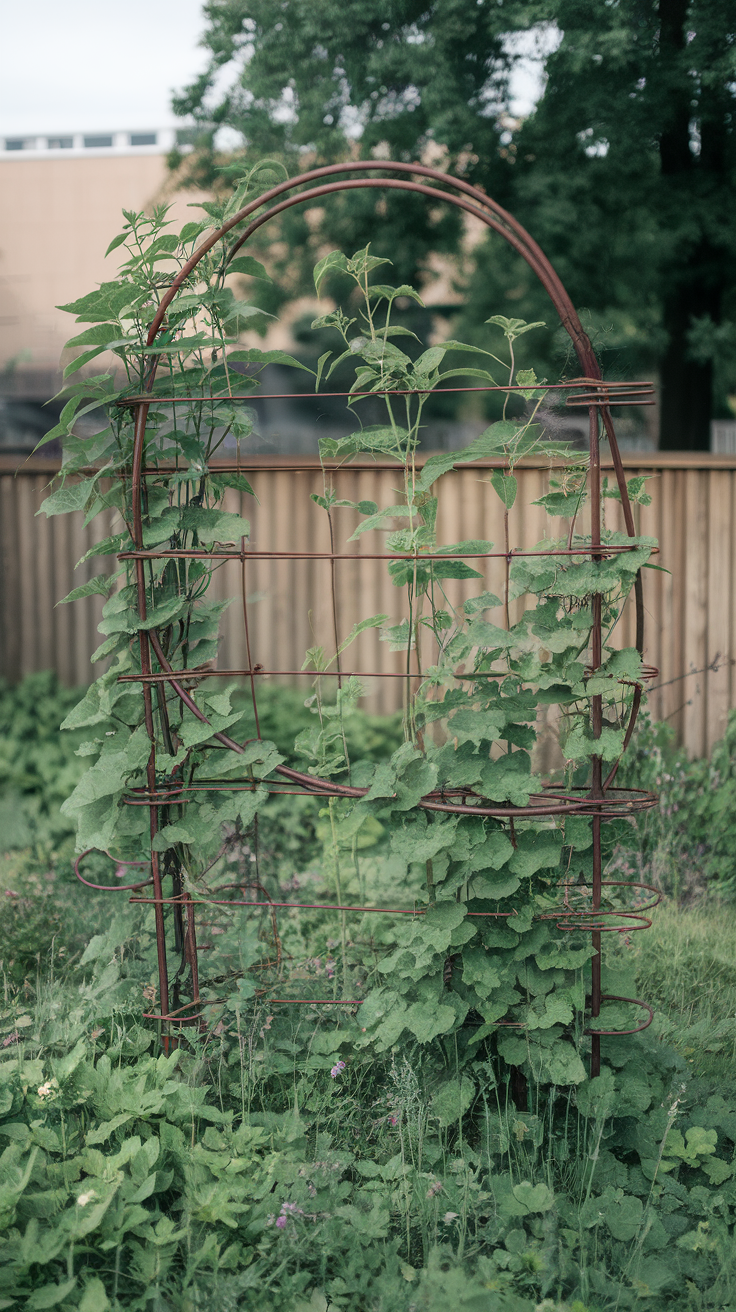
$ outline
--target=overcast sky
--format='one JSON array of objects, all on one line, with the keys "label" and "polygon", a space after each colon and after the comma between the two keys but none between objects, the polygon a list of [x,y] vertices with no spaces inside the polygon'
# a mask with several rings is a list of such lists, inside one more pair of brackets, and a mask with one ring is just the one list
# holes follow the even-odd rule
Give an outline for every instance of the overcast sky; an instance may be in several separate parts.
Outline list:
[{"label": "overcast sky", "polygon": [[[184,87],[206,66],[206,52],[197,44],[204,27],[202,0],[126,0],[124,5],[95,0],[5,0],[0,47],[0,136],[105,131],[167,127],[175,122],[169,106],[172,90]],[[519,68],[513,83],[515,113],[528,111],[540,89],[538,67],[533,58]],[[526,54],[533,55],[535,42],[525,33],[514,44]]]},{"label": "overcast sky", "polygon": [[204,27],[202,0],[125,0],[124,5],[97,0],[8,0],[3,6],[2,37],[0,44],[0,135],[157,128],[174,124],[170,103],[172,89],[184,87],[205,66],[206,54],[197,44]]}]

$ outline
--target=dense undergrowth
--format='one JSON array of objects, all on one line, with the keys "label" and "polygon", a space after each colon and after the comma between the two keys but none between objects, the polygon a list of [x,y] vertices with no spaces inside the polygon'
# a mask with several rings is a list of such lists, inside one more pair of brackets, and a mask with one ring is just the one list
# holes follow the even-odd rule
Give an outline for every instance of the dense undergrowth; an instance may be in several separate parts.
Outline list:
[{"label": "dense undergrowth", "polygon": [[[517,1106],[490,1040],[474,1044],[472,1028],[426,1045],[401,1043],[378,1055],[361,1048],[360,1013],[268,1005],[244,989],[168,1057],[142,1015],[155,995],[155,956],[148,917],[122,895],[95,895],[72,880],[72,837],[64,832],[57,775],[75,771],[74,739],[53,736],[53,770],[43,750],[71,698],[44,675],[3,693],[5,796],[32,828],[32,842],[7,843],[2,866],[3,1054],[0,1069],[0,1203],[5,1230],[0,1270],[0,1307],[113,1309],[364,1309],[369,1312],[469,1309],[731,1308],[736,1306],[734,1143],[736,1139],[736,975],[729,954],[736,915],[717,895],[694,903],[689,880],[679,874],[689,842],[697,856],[701,829],[674,828],[670,808],[687,800],[694,827],[703,823],[691,801],[714,768],[728,788],[729,740],[705,763],[686,764],[655,728],[644,727],[631,767],[641,782],[662,780],[664,802],[610,859],[664,885],[669,895],[650,932],[608,949],[608,967],[624,992],[648,998],[659,1007],[654,1028],[635,1038],[605,1040],[605,1074],[577,1089],[531,1084],[526,1109]],[[331,894],[330,873],[321,861],[320,816],[300,800],[304,813],[287,822],[289,799],[280,798],[262,820],[262,877],[272,890]],[[341,925],[329,912],[279,921],[289,974],[315,983],[324,998],[337,984]],[[213,919],[207,927],[220,962],[237,956],[243,968],[258,957],[258,922]],[[357,964],[386,951],[390,930],[368,915],[351,923],[348,951]],[[267,693],[269,735],[293,734],[299,698],[284,689]],[[363,751],[384,751],[397,726],[355,714],[349,730]],[[387,897],[392,875],[375,855],[363,861],[363,890],[371,900]],[[712,813],[727,813],[713,790]]]}]

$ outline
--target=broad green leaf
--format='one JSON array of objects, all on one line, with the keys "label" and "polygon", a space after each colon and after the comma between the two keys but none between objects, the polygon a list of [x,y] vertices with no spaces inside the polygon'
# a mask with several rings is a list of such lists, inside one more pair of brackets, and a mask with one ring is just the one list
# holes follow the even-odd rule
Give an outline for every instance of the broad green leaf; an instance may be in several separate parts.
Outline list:
[{"label": "broad green leaf", "polygon": [[375,284],[368,287],[368,295],[369,299],[384,299],[391,302],[398,297],[406,297],[414,300],[421,306],[425,305],[419,294],[411,286],[404,284],[397,287],[393,287],[389,285]]},{"label": "broad green leaf", "polygon": [[130,304],[136,294],[136,288],[130,283],[113,281],[101,284],[98,289],[75,301],[55,308],[77,315],[77,322],[95,323],[117,318],[120,311]]},{"label": "broad green leaf", "polygon": [[234,513],[194,506],[190,506],[183,513],[181,519],[184,527],[196,533],[199,541],[203,544],[221,543],[234,544],[250,534],[249,522]]},{"label": "broad green leaf", "polygon": [[415,374],[423,373],[429,374],[436,370],[443,359],[446,352],[442,346],[434,346],[425,351],[414,363],[414,370]]},{"label": "broad green leaf", "polygon": [[399,1014],[398,1018],[401,1022],[401,1028],[407,1027],[420,1043],[429,1043],[439,1035],[448,1032],[456,1021],[456,1013],[452,1007],[441,1004],[432,1004],[424,1002],[418,1002],[411,1005],[403,1015]]},{"label": "broad green leaf", "polygon": [[146,619],[142,620],[136,618],[135,627],[145,630],[167,626],[175,617],[180,617],[184,612],[187,605],[186,598],[174,595],[167,598],[158,603],[148,611]]},{"label": "broad green leaf", "polygon": [[111,1305],[102,1282],[98,1277],[92,1277],[86,1284],[82,1298],[79,1304],[78,1312],[107,1312]]},{"label": "broad green leaf", "polygon": [[480,997],[486,998],[496,988],[501,984],[501,978],[494,964],[494,955],[482,946],[465,949],[462,955],[462,978],[464,983],[475,988]]},{"label": "broad green leaf", "polygon": [[89,480],[84,480],[77,483],[66,484],[49,495],[42,504],[36,515],[43,513],[48,517],[73,512],[83,509],[92,493]]},{"label": "broad green leaf", "polygon": [[26,1308],[31,1312],[56,1306],[66,1299],[76,1287],[77,1283],[76,1277],[72,1277],[60,1283],[47,1283],[35,1289],[30,1295],[26,1303]]},{"label": "broad green leaf", "polygon": [[315,266],[313,275],[315,290],[319,294],[321,284],[325,276],[331,272],[347,272],[348,264],[347,257],[340,251],[335,250],[329,253],[317,262]]},{"label": "broad green leaf", "polygon": [[92,326],[66,342],[65,349],[77,346],[99,346],[103,347],[108,343],[112,342],[120,336],[119,327],[113,323],[105,323]]},{"label": "broad green leaf", "polygon": [[554,1198],[548,1186],[541,1182],[535,1185],[525,1180],[516,1185],[512,1186],[514,1196],[530,1213],[549,1211],[554,1204]]},{"label": "broad green leaf", "polygon": [[312,374],[315,372],[292,356],[281,350],[272,350],[264,351],[257,348],[237,349],[229,353],[227,361],[266,364],[272,363],[291,366]]},{"label": "broad green leaf", "polygon": [[242,274],[268,281],[272,281],[264,266],[252,256],[247,255],[245,256],[239,256],[227,264],[225,272],[229,274],[233,273]]},{"label": "broad green leaf", "polygon": [[521,878],[529,878],[540,869],[557,867],[560,860],[563,838],[562,833],[554,828],[545,830],[527,830],[518,835],[516,848],[509,860],[509,869]]},{"label": "broad green leaf", "polygon": [[[502,604],[500,599],[495,594],[488,592],[484,592],[477,597],[468,599],[464,603],[464,611],[468,618],[472,618],[477,615],[488,609],[494,609],[498,607]],[[488,546],[492,547],[493,543]]]},{"label": "broad green leaf", "polygon": [[368,516],[356,529],[348,540],[353,541],[363,533],[376,529],[387,529],[391,526],[386,525],[386,521],[391,519],[411,517],[412,512],[407,505],[397,505],[382,510]]},{"label": "broad green leaf", "polygon": [[491,484],[507,510],[513,507],[516,498],[518,485],[517,480],[512,474],[504,474],[501,470],[496,470],[491,474],[490,479]]},{"label": "broad green leaf", "polygon": [[605,1202],[602,1197],[598,1202],[599,1208],[602,1212],[611,1235],[618,1241],[630,1241],[637,1235],[643,1220],[643,1205],[640,1198],[624,1195],[621,1189],[605,1191],[610,1195]]},{"label": "broad green leaf", "polygon": [[433,1095],[431,1105],[431,1114],[437,1118],[441,1126],[448,1126],[456,1123],[469,1108],[475,1096],[476,1089],[473,1081],[467,1075],[463,1074],[457,1078],[446,1081],[438,1091]]}]

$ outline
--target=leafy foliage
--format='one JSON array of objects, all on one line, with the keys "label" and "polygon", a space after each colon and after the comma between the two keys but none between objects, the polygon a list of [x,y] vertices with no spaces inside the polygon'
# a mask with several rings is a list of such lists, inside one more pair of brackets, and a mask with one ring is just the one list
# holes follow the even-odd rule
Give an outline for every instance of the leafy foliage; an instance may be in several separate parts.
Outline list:
[{"label": "leafy foliage", "polygon": [[[590,330],[610,369],[626,378],[646,358],[664,381],[661,446],[708,449],[712,406],[727,416],[734,387],[734,133],[734,9],[722,0],[669,0],[642,6],[638,0],[583,6],[576,0],[466,4],[464,0],[340,3],[322,0],[318,11],[302,0],[289,0],[277,11],[264,0],[232,0],[206,6],[209,67],[174,103],[177,113],[195,116],[202,129],[199,151],[184,166],[197,180],[213,177],[212,133],[222,123],[242,134],[244,157],[277,151],[291,164],[305,148],[320,162],[349,159],[352,150],[409,162],[439,149],[444,164],[491,195],[526,224],[563,277],[575,303],[590,308]],[[422,198],[388,193],[378,206],[373,193],[354,192],[327,203],[324,221],[313,235],[302,216],[291,216],[283,228],[294,265],[304,250],[338,238],[345,252],[365,243],[380,228],[405,282],[412,282],[432,251],[453,251],[462,267],[459,225],[450,217],[431,214]],[[489,237],[478,249],[466,281],[468,305],[458,332],[475,343],[489,303],[509,302],[528,319],[542,318],[547,309],[530,271]],[[534,111],[523,120],[511,100],[510,73],[532,50],[540,61],[544,89]],[[293,294],[304,294],[307,272],[292,277]]]},{"label": "leafy foliage", "polygon": [[[170,236],[163,211],[151,219],[126,215],[122,276],[67,308],[95,326],[72,342],[118,352],[130,382],[117,391],[109,373],[73,387],[72,408],[97,389],[107,389],[110,429],[93,440],[100,469],[90,476],[88,443],[68,436],[60,487],[44,503],[46,514],[118,508],[122,529],[112,548],[144,546],[145,612],[140,612],[132,565],[124,563],[103,609],[101,649],[112,664],[65,720],[63,727],[92,733],[77,751],[94,759],[62,809],[76,820],[78,849],[100,849],[124,867],[146,852],[147,808],[131,805],[148,778],[150,741],[144,717],[144,690],[154,731],[156,783],[172,796],[161,809],[151,847],[176,887],[205,899],[247,840],[262,893],[260,817],[271,830],[282,814],[277,785],[283,760],[296,753],[319,778],[362,785],[358,799],[329,796],[324,811],[324,859],[340,906],[351,883],[361,884],[359,851],[376,853],[421,911],[390,932],[392,950],[376,961],[362,1008],[364,1043],[385,1052],[406,1033],[423,1044],[461,1031],[472,1048],[492,1038],[497,1059],[557,1085],[584,1080],[579,1029],[590,949],[561,933],[554,912],[564,871],[589,886],[591,841],[589,824],[553,816],[508,821],[471,812],[463,817],[442,810],[445,798],[524,807],[541,786],[530,766],[538,704],[555,702],[563,709],[569,785],[584,786],[593,756],[615,766],[623,749],[626,714],[641,669],[638,653],[606,648],[599,668],[589,668],[594,595],[601,597],[604,628],[610,630],[653,543],[606,532],[604,559],[592,559],[588,537],[575,530],[585,491],[579,465],[562,479],[575,493],[563,507],[555,487],[540,503],[569,515],[567,538],[542,544],[539,553],[513,556],[508,518],[517,493],[513,468],[524,455],[564,457],[534,421],[545,392],[532,370],[516,376],[515,342],[543,324],[493,314],[481,364],[469,371],[494,386],[491,364],[507,386],[503,416],[463,450],[416,463],[424,406],[435,387],[469,370],[452,365],[460,341],[431,347],[413,359],[395,344],[394,301],[407,290],[372,280],[390,262],[365,248],[348,259],[339,250],[322,257],[314,272],[315,288],[336,268],[355,284],[354,314],[334,309],[313,324],[340,345],[320,358],[316,381],[349,362],[357,430],[343,440],[322,439],[321,456],[339,460],[377,452],[396,461],[402,482],[395,505],[338,502],[327,471],[318,503],[330,520],[346,505],[361,516],[353,538],[367,531],[386,532],[392,582],[404,594],[404,618],[366,617],[330,653],[322,646],[310,648],[304,666],[315,670],[310,726],[297,734],[292,749],[257,734],[233,688],[209,687],[180,696],[168,681],[142,690],[137,633],[150,635],[154,672],[180,668],[206,672],[216,653],[220,603],[205,593],[223,546],[247,539],[248,523],[221,506],[228,480],[249,494],[248,481],[210,466],[226,431],[246,438],[251,420],[231,388],[232,362],[265,363],[265,353],[240,349],[227,324],[242,322],[246,311],[223,282],[230,254],[227,233],[207,244],[204,261],[177,289],[157,337],[148,331],[159,303],[159,282],[187,257],[204,224]],[[339,680],[334,704],[325,699],[321,676],[366,627],[378,627],[405,662],[404,742],[385,759],[352,761],[347,731],[363,688],[354,676]],[[469,562],[493,550],[486,542],[440,543],[436,530],[441,482],[453,465],[492,455],[505,461],[490,479],[504,509],[506,573],[503,600],[484,592],[460,602],[451,589],[484,578]],[[120,403],[145,386],[153,397],[145,448],[145,492],[140,524],[127,475],[133,450],[131,408]],[[253,995],[241,963],[216,951],[208,960],[204,989],[218,980]],[[383,396],[386,423],[363,428],[358,417],[363,396]],[[341,915],[339,976],[343,996],[353,996],[345,914]],[[238,190],[238,204],[271,179],[266,167],[247,174]],[[262,939],[264,972],[280,957],[275,931]],[[506,405],[515,392],[531,407],[524,419],[507,418]],[[604,729],[593,732],[590,708],[593,696],[604,699]],[[176,996],[192,968],[182,939]],[[522,597],[533,603],[512,625],[510,605]],[[220,222],[238,208],[234,199],[211,216]],[[422,800],[431,792],[441,806],[428,814]],[[181,400],[169,419],[162,395]],[[168,554],[192,546],[197,557]],[[484,618],[501,609],[501,625]]]},{"label": "leafy foliage", "polygon": [[566,1312],[637,1306],[643,1295],[682,1312],[696,1299],[726,1307],[732,1293],[736,1108],[727,1086],[715,1093],[689,1086],[681,1061],[641,1037],[615,1040],[603,1076],[579,1089],[533,1088],[529,1110],[517,1111],[486,1053],[439,1040],[429,1048],[407,1043],[382,1056],[356,1048],[357,1023],[295,1009],[236,1004],[209,1035],[190,1030],[188,1043],[168,1055],[152,1049],[153,1033],[140,1025],[141,996],[149,997],[154,947],[145,912],[125,906],[91,942],[80,966],[9,992],[0,1020],[4,1051],[0,1064],[0,1295],[9,1306],[141,1310],[145,1308],[256,1309],[355,1307],[361,1312],[420,1307],[442,1312],[450,1295],[461,1309],[493,1305],[514,1312]]}]

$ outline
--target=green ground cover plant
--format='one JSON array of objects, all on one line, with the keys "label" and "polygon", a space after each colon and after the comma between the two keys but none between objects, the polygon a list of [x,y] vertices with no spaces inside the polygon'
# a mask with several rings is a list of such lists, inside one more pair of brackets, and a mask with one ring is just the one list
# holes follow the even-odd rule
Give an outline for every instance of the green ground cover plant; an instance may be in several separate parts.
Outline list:
[{"label": "green ground cover plant", "polygon": [[[521,805],[540,787],[530,765],[539,704],[560,705],[567,788],[588,786],[591,757],[617,762],[640,657],[605,646],[601,669],[586,668],[595,593],[612,628],[652,541],[593,563],[577,521],[585,495],[585,466],[567,462],[542,500],[580,555],[510,561],[500,598],[487,593],[472,561],[491,544],[437,542],[439,482],[455,462],[498,453],[508,462],[490,481],[506,512],[514,508],[514,463],[528,452],[561,458],[534,422],[544,384],[515,370],[514,341],[535,326],[493,315],[477,373],[504,379],[530,407],[524,419],[501,418],[469,448],[417,464],[423,395],[377,424],[322,449],[332,459],[373,452],[396,459],[399,501],[389,507],[358,503],[359,528],[386,531],[398,613],[378,616],[306,653],[315,684],[295,726],[287,694],[273,689],[258,727],[242,690],[208,679],[197,690],[198,715],[162,682],[151,704],[159,781],[243,783],[243,790],[165,806],[154,842],[166,879],[200,899],[200,984],[208,1016],[167,1053],[147,1013],[161,1005],[152,913],[121,898],[84,893],[95,933],[60,957],[55,939],[31,971],[6,970],[0,1084],[1,1307],[81,1309],[363,1309],[367,1312],[500,1308],[513,1312],[597,1312],[638,1307],[735,1307],[736,1104],[729,1090],[667,1040],[686,1004],[688,953],[658,1031],[607,1039],[601,1076],[586,1078],[585,1004],[591,947],[539,916],[556,906],[561,878],[590,882],[590,821],[567,816],[520,820],[512,835],[497,820],[421,810],[424,794],[476,785],[486,798]],[[272,354],[239,347],[238,329],[251,315],[224,284],[227,251],[216,247],[170,307],[164,336],[145,346],[162,289],[212,221],[219,224],[271,179],[247,176],[231,203],[173,235],[164,215],[126,215],[122,276],[69,307],[87,327],[71,344],[86,348],[67,375],[109,348],[128,372],[124,388],[109,374],[72,384],[63,419],[66,463],[44,513],[119,511],[120,531],[96,549],[111,555],[128,548],[138,533],[130,490],[132,422],[125,398],[152,383],[154,399],[141,530],[145,546],[239,544],[249,525],[221,506],[227,483],[250,495],[243,474],[220,475],[210,463],[229,430],[244,442],[253,418],[231,395],[230,368],[264,365]],[[75,823],[86,876],[121,880],[146,851],[147,812],[124,801],[145,780],[148,753],[136,635],[143,621],[157,666],[206,667],[216,654],[219,610],[206,596],[213,559],[146,561],[143,617],[130,563],[83,586],[106,595],[99,654],[111,666],[64,718],[85,769],[60,814]],[[314,272],[318,290],[328,270],[354,280],[356,316],[326,315],[316,325],[335,333],[336,350],[320,360],[316,386],[342,356],[354,360],[356,392],[411,385],[423,394],[451,375],[453,343],[406,352],[393,345],[392,303],[413,290],[371,281],[383,261],[368,250],[327,255]],[[324,675],[362,626],[377,626],[406,663],[401,723],[380,723],[360,713],[361,684],[348,677],[329,695]],[[313,904],[355,898],[379,908],[400,895],[423,914],[399,918],[318,909],[244,916],[212,898],[222,879]],[[272,797],[284,760],[298,760],[321,777],[366,788],[361,798]],[[656,955],[622,941],[607,951],[607,992],[636,997],[635,972],[657,974]],[[625,820],[607,825],[606,859],[614,869],[638,859],[634,827]],[[70,430],[85,404],[107,403],[110,429],[83,443]],[[172,1004],[188,998],[192,962],[175,947]],[[155,395],[195,396],[208,387],[217,397],[177,407],[175,423]],[[314,997],[314,988],[343,1007],[281,1005],[273,997]],[[334,526],[341,510],[326,474],[318,504]],[[590,701],[605,697],[603,734],[591,734]],[[627,1028],[628,1007],[606,1005],[603,1024]],[[262,278],[266,271],[242,255],[235,271]],[[471,914],[502,908],[512,923]],[[643,746],[633,770],[652,768]],[[55,891],[70,877],[58,866]]]}]

